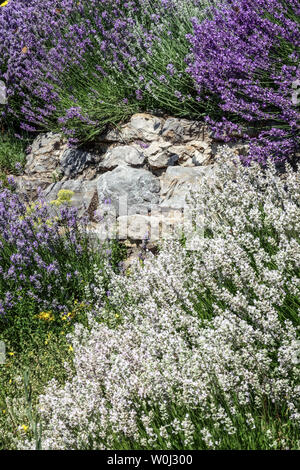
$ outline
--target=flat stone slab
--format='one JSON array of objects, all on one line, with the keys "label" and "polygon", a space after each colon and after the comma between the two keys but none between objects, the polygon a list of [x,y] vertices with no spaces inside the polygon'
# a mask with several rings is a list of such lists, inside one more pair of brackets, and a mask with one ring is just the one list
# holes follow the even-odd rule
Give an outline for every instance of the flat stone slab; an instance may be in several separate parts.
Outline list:
[{"label": "flat stone slab", "polygon": [[99,169],[108,171],[123,165],[128,166],[139,167],[143,165],[146,159],[144,154],[136,148],[132,146],[126,145],[114,147],[105,154],[103,159],[99,163]]},{"label": "flat stone slab", "polygon": [[188,167],[174,166],[176,167],[168,167],[166,173],[160,178],[161,184],[160,200],[159,205],[166,208],[173,209],[183,209],[186,204],[186,197],[190,192],[192,187],[196,189],[198,181],[206,175],[213,179],[214,169],[213,164],[208,166]]},{"label": "flat stone slab", "polygon": [[150,171],[142,169],[121,166],[100,176],[97,180],[97,188],[100,206],[105,200],[109,200],[116,211],[118,215],[126,215],[130,212],[135,211],[144,210],[159,202],[160,182],[158,178],[153,175]]}]

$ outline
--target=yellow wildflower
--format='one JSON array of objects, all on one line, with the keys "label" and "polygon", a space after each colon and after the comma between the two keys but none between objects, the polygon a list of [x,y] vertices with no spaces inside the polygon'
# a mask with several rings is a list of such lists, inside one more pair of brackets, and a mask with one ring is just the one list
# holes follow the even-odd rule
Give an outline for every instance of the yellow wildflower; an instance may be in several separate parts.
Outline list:
[{"label": "yellow wildflower", "polygon": [[73,352],[73,348],[70,344],[68,350],[69,352]]},{"label": "yellow wildflower", "polygon": [[47,345],[49,342],[51,338],[52,334],[52,332],[49,332],[45,341],[45,345]]},{"label": "yellow wildflower", "polygon": [[12,356],[16,353],[14,352],[8,352],[9,355]]},{"label": "yellow wildflower", "polygon": [[53,220],[52,219],[48,219],[47,218],[46,223],[49,227],[52,227],[53,225]]},{"label": "yellow wildflower", "polygon": [[6,6],[9,2],[9,0],[6,0],[4,3],[0,4],[0,7],[2,7]]},{"label": "yellow wildflower", "polygon": [[57,199],[51,201],[50,204],[54,205],[59,206],[64,203],[69,204],[73,195],[74,195],[74,192],[70,190],[60,190],[57,195]]},{"label": "yellow wildflower", "polygon": [[52,321],[54,320],[54,316],[52,312],[53,311],[48,311],[46,312],[41,312],[37,315],[35,316],[38,318],[45,321]]},{"label": "yellow wildflower", "polygon": [[24,424],[22,424],[21,427],[25,432],[27,432],[29,428],[29,426]]}]

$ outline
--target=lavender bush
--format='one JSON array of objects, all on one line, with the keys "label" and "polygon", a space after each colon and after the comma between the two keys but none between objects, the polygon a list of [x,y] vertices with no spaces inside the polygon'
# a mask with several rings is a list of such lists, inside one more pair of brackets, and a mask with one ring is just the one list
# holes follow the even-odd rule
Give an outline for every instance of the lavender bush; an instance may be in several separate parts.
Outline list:
[{"label": "lavender bush", "polygon": [[65,132],[71,140],[92,138],[108,124],[116,124],[138,111],[145,110],[165,112],[187,117],[206,117],[217,137],[226,140],[236,137],[250,138],[250,151],[247,162],[254,158],[263,163],[270,155],[277,161],[295,157],[298,151],[298,107],[293,98],[293,86],[299,82],[299,0],[291,2],[284,0],[242,0],[205,1],[199,0],[147,0],[139,1],[86,0],[80,3],[70,0],[45,1],[42,5],[37,1],[13,0],[0,9],[0,32],[4,39],[0,46],[0,79],[6,80],[9,99],[2,118],[19,121],[23,129],[30,131],[45,129]]},{"label": "lavender bush", "polygon": [[53,215],[48,205],[41,199],[35,203],[26,204],[19,195],[13,192],[13,181],[9,181],[10,188],[0,187],[0,331],[2,339],[7,339],[12,347],[22,349],[23,344],[36,329],[38,335],[45,334],[48,330],[72,323],[75,317],[81,318],[82,309],[78,307],[85,298],[84,287],[87,282],[91,282],[92,268],[95,261],[102,267],[104,258],[111,261],[113,256],[106,253],[103,246],[93,252],[90,248],[88,236],[84,233],[84,220],[78,219],[76,209],[67,206],[68,197],[57,199],[57,215]]},{"label": "lavender bush", "polygon": [[204,109],[195,100],[195,92],[192,80],[185,70],[184,58],[190,48],[185,35],[192,31],[191,16],[206,17],[205,7],[214,3],[203,0],[173,0],[139,1],[86,0],[80,3],[72,0],[46,1],[42,5],[36,0],[29,2],[18,0],[8,2],[0,11],[0,33],[5,39],[0,46],[2,61],[0,65],[0,76],[7,83],[8,104],[5,109],[3,119],[10,122],[14,119],[27,131],[47,129],[64,131],[73,141],[76,137],[91,138],[101,131],[107,123],[116,123],[141,109],[163,110],[177,114],[198,115]]},{"label": "lavender bush", "polygon": [[263,163],[271,156],[276,161],[295,157],[299,149],[299,105],[293,101],[293,84],[300,80],[299,55],[300,36],[299,29],[300,4],[298,0],[289,1],[281,0],[224,0],[214,11],[214,18],[200,23],[196,17],[192,20],[195,33],[188,36],[192,49],[188,70],[194,78],[199,100],[206,100],[210,103],[208,121],[212,126],[216,136],[226,141],[235,136],[252,137],[250,141],[250,152],[247,161],[254,159]]}]

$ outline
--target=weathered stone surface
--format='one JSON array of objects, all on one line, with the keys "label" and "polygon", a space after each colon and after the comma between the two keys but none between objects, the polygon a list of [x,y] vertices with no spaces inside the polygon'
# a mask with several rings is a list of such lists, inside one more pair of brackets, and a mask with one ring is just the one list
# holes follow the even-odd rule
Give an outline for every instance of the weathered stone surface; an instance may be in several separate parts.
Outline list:
[{"label": "weathered stone surface", "polygon": [[178,156],[175,154],[171,154],[167,151],[164,151],[148,157],[148,161],[151,168],[156,169],[165,168],[169,166],[175,165],[178,160]]},{"label": "weathered stone surface", "polygon": [[59,157],[63,151],[67,148],[67,143],[63,137],[59,134],[55,134],[50,132],[50,133],[39,135],[34,141],[31,147],[31,151],[27,158],[27,162],[25,168],[25,175],[32,176],[36,174],[40,175],[49,176],[56,170],[59,165]]},{"label": "weathered stone surface", "polygon": [[91,165],[96,163],[101,159],[98,155],[87,152],[83,150],[74,148],[66,149],[61,156],[60,161],[61,172],[67,177],[70,178],[74,177],[81,173]]},{"label": "weathered stone surface", "polygon": [[71,207],[76,207],[80,210],[78,212],[80,216],[88,212],[93,199],[96,193],[97,189],[97,180],[90,181],[74,180],[65,180],[67,181],[54,183],[49,186],[43,193],[46,201],[50,202],[53,200],[57,199],[58,192],[61,190],[70,190],[74,192],[71,201]]},{"label": "weathered stone surface", "polygon": [[128,143],[133,141],[137,139],[141,139],[147,141],[153,141],[158,139],[164,120],[155,116],[145,113],[139,113],[132,116],[130,122],[124,125],[117,129],[113,129],[108,132],[100,137],[100,140],[104,142],[113,142]]},{"label": "weathered stone surface", "polygon": [[168,153],[173,155],[177,155],[178,159],[178,164],[182,166],[194,167],[195,166],[207,165],[211,158],[211,147],[207,142],[203,141],[198,141],[194,140],[184,144],[177,145],[175,144],[168,148]]},{"label": "weathered stone surface", "polygon": [[118,146],[113,148],[106,153],[103,159],[99,164],[99,168],[103,170],[111,170],[121,165],[138,166],[142,166],[145,161],[145,157],[143,153],[132,146],[125,145],[123,146]]},{"label": "weathered stone surface", "polygon": [[139,214],[133,214],[135,215],[120,216],[118,219],[118,237],[122,240],[126,239],[137,240],[142,240],[147,237],[150,242],[158,241],[160,236],[160,230],[161,218],[157,216],[151,216]]},{"label": "weathered stone surface", "polygon": [[157,204],[159,200],[159,196],[160,186],[159,179],[154,176],[150,171],[128,167],[121,166],[100,176],[97,181],[97,186],[99,201],[100,203],[105,200],[110,199],[112,204],[117,211],[118,215],[121,211],[123,216],[129,212],[124,212],[125,208],[119,210],[119,204],[127,205],[127,209],[133,211],[145,210],[148,206],[150,209],[152,204]]},{"label": "weathered stone surface", "polygon": [[160,118],[147,114],[140,113],[133,115],[130,121],[130,127],[137,131],[139,137],[143,137],[147,141],[151,141],[156,140],[160,133],[162,128],[163,120]]},{"label": "weathered stone surface", "polygon": [[180,119],[171,117],[166,120],[164,124],[162,129],[161,136],[165,139],[171,142],[185,142],[196,139],[205,140],[209,140],[209,133],[207,127],[202,123],[195,121],[191,121],[184,119]]},{"label": "weathered stone surface", "polygon": [[16,186],[18,192],[24,195],[24,197],[34,201],[37,197],[39,188],[42,190],[46,189],[51,183],[50,179],[46,180],[38,179],[34,177],[29,177],[26,175],[19,176],[11,175],[14,179]]},{"label": "weathered stone surface", "polygon": [[144,153],[148,158],[162,151],[164,151],[173,145],[169,142],[161,141],[155,141],[148,145],[148,146],[144,151]]},{"label": "weathered stone surface", "polygon": [[[224,145],[213,138],[204,123],[171,117],[165,118],[145,113],[140,113],[132,116],[129,122],[100,136],[95,143],[86,148],[69,148],[65,139],[58,134],[48,133],[37,137],[33,143],[28,157],[24,175],[14,177],[19,191],[31,199],[36,199],[38,186],[42,189],[48,201],[56,199],[59,189],[68,189],[74,192],[71,202],[73,206],[78,207],[80,215],[88,214],[90,218],[90,232],[98,238],[114,237],[117,229],[126,226],[128,242],[141,241],[150,226],[150,236],[164,236],[181,225],[183,212],[186,207],[186,197],[202,178],[207,176],[213,180],[214,168]],[[244,141],[227,144],[238,154],[247,155],[248,147]]]},{"label": "weathered stone surface", "polygon": [[184,208],[186,201],[186,195],[190,192],[191,188],[195,188],[197,186],[197,182],[204,176],[209,176],[213,179],[213,165],[202,167],[192,167],[194,168],[176,166],[174,167],[168,167],[166,172],[160,179],[161,183],[160,202],[160,206],[172,209]]}]

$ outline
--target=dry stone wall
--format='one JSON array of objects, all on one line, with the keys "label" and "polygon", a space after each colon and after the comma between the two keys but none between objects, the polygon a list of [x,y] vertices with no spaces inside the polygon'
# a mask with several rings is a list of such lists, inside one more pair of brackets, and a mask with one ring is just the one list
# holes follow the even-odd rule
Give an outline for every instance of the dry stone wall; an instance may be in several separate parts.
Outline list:
[{"label": "dry stone wall", "polygon": [[[89,231],[97,237],[113,236],[117,228],[119,238],[135,242],[143,239],[147,235],[153,242],[161,236],[163,228],[172,229],[181,219],[187,196],[191,187],[196,187],[199,180],[205,175],[213,176],[214,170],[222,144],[212,138],[207,127],[203,123],[170,117],[164,118],[146,114],[134,114],[129,122],[100,136],[91,148],[69,148],[67,142],[61,135],[50,133],[38,136],[34,142],[28,155],[24,173],[15,178],[19,189],[33,200],[37,197],[38,186],[42,189],[44,197],[49,201],[56,199],[58,192],[62,189],[73,190],[72,204],[78,208],[80,215],[88,215],[90,220]],[[245,154],[248,146],[242,142],[234,144],[236,152]]]}]

